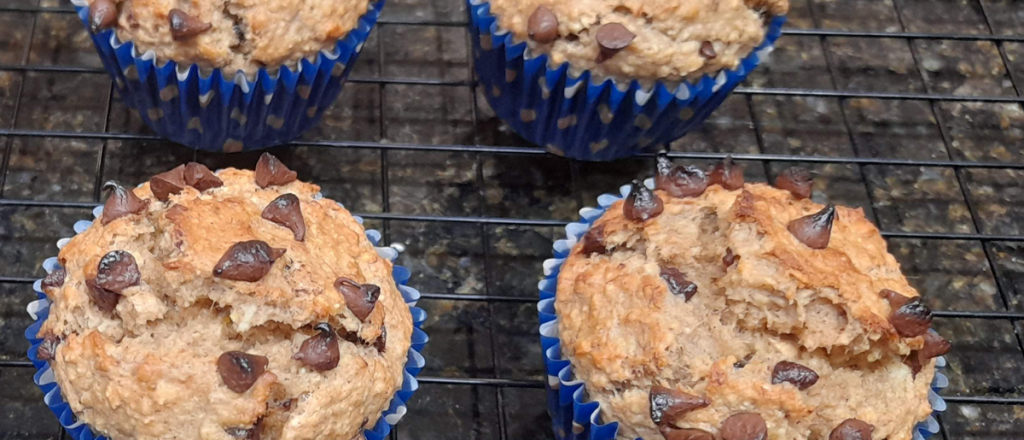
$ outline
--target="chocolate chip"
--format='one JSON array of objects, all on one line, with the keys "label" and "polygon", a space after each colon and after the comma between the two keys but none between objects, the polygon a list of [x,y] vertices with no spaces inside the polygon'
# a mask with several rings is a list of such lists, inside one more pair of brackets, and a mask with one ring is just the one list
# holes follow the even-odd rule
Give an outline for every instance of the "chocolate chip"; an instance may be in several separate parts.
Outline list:
[{"label": "chocolate chip", "polygon": [[197,18],[192,16],[180,9],[174,8],[169,11],[168,18],[172,38],[177,41],[188,39],[192,38],[211,29],[212,25]]},{"label": "chocolate chip", "polygon": [[649,394],[650,414],[652,420],[655,424],[662,425],[670,424],[692,411],[708,406],[710,402],[708,399],[658,385],[652,387]]},{"label": "chocolate chip", "polygon": [[191,162],[185,165],[183,174],[185,183],[201,192],[206,190],[223,186],[223,181],[216,176],[209,168],[202,164]]},{"label": "chocolate chip", "polygon": [[552,42],[558,38],[559,34],[559,23],[557,18],[553,12],[545,5],[539,5],[529,17],[527,29],[529,38],[544,45]]},{"label": "chocolate chip", "polygon": [[94,279],[86,279],[87,293],[97,307],[99,309],[103,312],[108,313],[114,311],[121,297],[119,294],[103,289],[96,284]]},{"label": "chocolate chip", "polygon": [[717,54],[712,43],[709,41],[703,41],[700,46],[699,51],[700,55],[705,58],[709,60],[716,58]]},{"label": "chocolate chip", "polygon": [[581,240],[581,254],[585,256],[596,253],[599,254],[606,254],[608,251],[603,242],[604,238],[604,225],[591,227],[583,236]]},{"label": "chocolate chip", "polygon": [[237,393],[243,393],[249,389],[265,371],[269,361],[267,357],[263,356],[250,354],[239,351],[230,351],[222,354],[217,361],[217,368],[224,384],[231,390]]},{"label": "chocolate chip", "polygon": [[688,428],[686,429],[677,429],[665,426],[667,427],[661,427],[660,430],[665,440],[715,440],[712,434],[706,431],[699,429]]},{"label": "chocolate chip", "polygon": [[41,287],[45,290],[60,287],[64,284],[65,279],[66,275],[66,271],[62,268],[58,268],[52,272],[48,274],[44,278],[41,283]]},{"label": "chocolate chip", "polygon": [[774,366],[772,377],[772,384],[790,383],[795,386],[800,390],[805,390],[815,384],[819,378],[818,374],[814,370],[799,364],[787,361],[781,361]]},{"label": "chocolate chip", "polygon": [[234,439],[243,440],[260,440],[263,426],[262,419],[259,419],[253,427],[249,428],[240,428],[234,427],[225,429],[225,432]]},{"label": "chocolate chip", "polygon": [[125,188],[119,184],[113,181],[108,181],[103,186],[103,190],[108,191],[112,191],[104,205],[101,221],[104,226],[112,221],[122,217],[143,212],[147,207],[149,203],[149,199],[142,199],[135,195],[133,191]]},{"label": "chocolate chip", "polygon": [[734,361],[733,367],[736,369],[741,369],[745,367],[752,360],[754,355],[753,353],[749,353],[741,359],[735,362]]},{"label": "chocolate chip", "polygon": [[290,399],[286,399],[275,402],[274,405],[275,407],[280,409],[285,412],[290,411],[293,405],[294,405],[298,399],[292,398]]},{"label": "chocolate chip", "polygon": [[786,169],[779,174],[775,181],[775,187],[788,191],[797,199],[806,199],[810,197],[813,185],[813,180],[808,170],[800,167],[792,167]]},{"label": "chocolate chip", "polygon": [[342,328],[337,332],[342,339],[348,342],[355,344],[363,344],[363,342],[360,338],[357,332],[351,331],[347,329]]},{"label": "chocolate chip", "polygon": [[94,0],[89,6],[89,25],[90,29],[94,34],[101,30],[109,28],[115,25],[118,17],[118,13],[116,3],[112,0]]},{"label": "chocolate chip", "polygon": [[180,165],[173,169],[153,176],[150,180],[150,188],[155,197],[161,201],[166,202],[171,194],[178,194],[187,186],[183,176],[185,165]]},{"label": "chocolate chip", "polygon": [[744,412],[729,416],[722,424],[720,428],[720,432],[721,440],[765,440],[767,437],[767,426],[763,418],[756,413]]},{"label": "chocolate chip", "polygon": [[908,302],[911,299],[899,293],[889,289],[882,289],[879,294],[885,299],[886,299],[892,309],[895,310],[899,308]]},{"label": "chocolate chip", "polygon": [[727,156],[723,161],[713,166],[707,175],[709,185],[713,185],[717,184],[728,190],[735,190],[741,188],[744,183],[743,169],[735,164],[731,156]]},{"label": "chocolate chip", "polygon": [[706,189],[709,183],[708,178],[704,171],[694,166],[673,166],[666,155],[659,155],[658,159],[658,174],[655,179],[656,188],[665,191],[670,195],[677,198],[688,197],[695,197],[701,195]]},{"label": "chocolate chip", "polygon": [[913,351],[905,360],[904,358],[904,363],[911,369],[913,378],[916,379],[917,374],[922,370],[923,365],[920,359],[919,352]]},{"label": "chocolate chip", "polygon": [[386,327],[382,325],[381,328],[381,332],[378,338],[374,341],[373,346],[377,350],[379,354],[384,354],[386,350],[387,335],[387,331]]},{"label": "chocolate chip", "polygon": [[317,371],[326,371],[337,367],[340,359],[339,345],[335,331],[328,323],[324,322],[316,325],[314,328],[320,332],[318,334],[307,339],[301,344],[299,351],[294,354],[292,358]]},{"label": "chocolate chip", "polygon": [[141,279],[141,275],[136,261],[131,253],[121,250],[115,250],[106,254],[99,262],[97,274],[94,280],[95,285],[108,291],[120,294],[127,288],[138,285]]},{"label": "chocolate chip", "polygon": [[265,242],[258,240],[252,240],[234,244],[223,255],[215,266],[213,273],[216,277],[237,281],[256,282],[263,278],[270,270],[274,262],[286,253],[286,249],[272,248]]},{"label": "chocolate chip", "polygon": [[889,317],[889,321],[893,326],[901,337],[915,337],[925,334],[929,328],[932,321],[932,314],[930,309],[917,298],[914,298],[893,311]]},{"label": "chocolate chip", "polygon": [[46,333],[41,344],[37,347],[36,358],[43,361],[50,361],[55,358],[57,347],[61,342],[61,338],[51,333]]},{"label": "chocolate chip", "polygon": [[688,280],[682,272],[674,268],[668,267],[664,267],[660,269],[660,277],[665,281],[668,286],[670,293],[676,296],[683,296],[687,302],[698,292],[698,288],[696,284]]},{"label": "chocolate chip", "polygon": [[339,277],[335,282],[335,288],[342,294],[345,299],[347,306],[359,320],[365,322],[366,319],[373,311],[380,294],[380,287],[370,284],[360,284],[346,277]]},{"label": "chocolate chip", "polygon": [[274,156],[263,152],[255,168],[255,181],[260,188],[266,188],[270,186],[275,186],[284,185],[297,180],[297,173],[289,169]]},{"label": "chocolate chip", "polygon": [[722,259],[723,264],[726,268],[730,267],[736,263],[740,258],[740,256],[734,254],[731,248],[727,248],[725,254]]},{"label": "chocolate chip", "polygon": [[602,61],[613,56],[620,51],[628,46],[634,39],[637,36],[620,23],[608,23],[600,26],[594,35],[601,52]]},{"label": "chocolate chip", "polygon": [[874,426],[865,422],[853,418],[845,420],[832,431],[829,436],[829,440],[871,440],[873,432],[875,428]]},{"label": "chocolate chip", "polygon": [[658,196],[639,181],[634,180],[629,194],[626,198],[623,204],[623,214],[626,219],[636,222],[641,222],[649,220],[661,214],[664,208],[661,200]]},{"label": "chocolate chip", "polygon": [[947,354],[951,349],[951,343],[940,336],[938,333],[931,329],[930,329],[923,335],[924,339],[924,346],[918,353],[922,361]]},{"label": "chocolate chip", "polygon": [[280,196],[267,205],[262,214],[262,218],[287,228],[293,232],[295,240],[300,241],[304,241],[306,228],[298,197],[293,194],[285,194]]},{"label": "chocolate chip", "polygon": [[787,228],[792,235],[800,242],[813,249],[825,249],[829,244],[833,222],[837,218],[837,214],[834,204],[829,204],[819,212],[795,219],[788,224]]}]

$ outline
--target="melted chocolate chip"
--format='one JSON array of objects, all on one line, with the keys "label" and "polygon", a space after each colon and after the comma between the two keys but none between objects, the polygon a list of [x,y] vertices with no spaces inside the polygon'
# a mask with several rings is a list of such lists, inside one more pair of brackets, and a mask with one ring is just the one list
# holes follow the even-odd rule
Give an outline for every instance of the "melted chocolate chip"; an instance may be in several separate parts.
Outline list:
[{"label": "melted chocolate chip", "polygon": [[926,360],[947,354],[951,349],[951,343],[940,336],[938,333],[931,329],[930,329],[923,335],[924,341],[924,346],[918,353],[922,361]]},{"label": "melted chocolate chip", "polygon": [[172,38],[177,41],[188,39],[192,38],[211,29],[212,24],[201,20],[192,16],[180,9],[174,8],[169,11],[168,18]]},{"label": "melted chocolate chip", "polygon": [[704,192],[709,184],[707,176],[702,169],[692,166],[674,166],[664,154],[658,156],[658,174],[655,179],[656,188],[665,191],[670,195],[677,198],[698,196]]},{"label": "melted chocolate chip", "polygon": [[707,59],[713,59],[717,57],[717,54],[712,43],[709,41],[705,41],[700,44],[699,52],[701,56]]},{"label": "melted chocolate chip", "polygon": [[66,275],[66,271],[63,268],[59,268],[46,275],[46,277],[42,280],[41,285],[44,291],[50,289],[60,287],[64,284],[65,279]]},{"label": "melted chocolate chip", "polygon": [[337,367],[340,359],[339,345],[335,331],[327,322],[318,324],[314,327],[320,333],[305,340],[301,345],[299,351],[294,354],[292,358],[317,371],[326,371]]},{"label": "melted chocolate chip", "polygon": [[342,294],[346,301],[346,305],[360,321],[365,322],[366,319],[373,311],[380,294],[380,287],[370,284],[360,284],[348,278],[340,277],[335,282],[335,288]]},{"label": "melted chocolate chip", "polygon": [[101,220],[102,224],[105,225],[116,219],[133,214],[137,214],[144,211],[147,207],[149,203],[149,199],[142,199],[135,195],[133,191],[125,188],[119,184],[113,181],[108,181],[103,186],[103,190],[113,191],[105,202]]},{"label": "melted chocolate chip", "polygon": [[595,39],[601,51],[602,61],[613,56],[620,51],[628,46],[634,39],[636,35],[630,31],[623,25],[619,23],[608,23],[600,26],[595,34]]},{"label": "melted chocolate chip", "polygon": [[527,27],[528,35],[532,40],[542,44],[547,44],[552,42],[558,38],[559,34],[559,23],[557,18],[553,12],[545,5],[539,5],[529,17]]},{"label": "melted chocolate chip", "polygon": [[895,310],[899,308],[908,302],[911,299],[899,293],[889,289],[882,289],[879,294],[885,299],[886,299],[892,309]]},{"label": "melted chocolate chip", "polygon": [[185,167],[183,173],[185,183],[201,192],[206,190],[223,186],[223,181],[216,176],[209,168],[202,164],[194,162],[189,162]]},{"label": "melted chocolate chip", "polygon": [[187,186],[183,176],[185,165],[180,165],[173,169],[153,176],[150,180],[150,188],[155,197],[159,200],[164,202],[168,201],[170,195],[174,194],[178,194]]},{"label": "melted chocolate chip", "polygon": [[920,336],[926,333],[929,328],[932,321],[932,314],[930,309],[921,302],[919,298],[914,298],[893,311],[889,317],[889,321],[893,326],[901,337],[913,337]]},{"label": "melted chocolate chip", "polygon": [[806,199],[810,197],[813,185],[813,180],[808,170],[800,167],[792,167],[786,169],[779,174],[775,181],[775,187],[788,191],[797,199]]},{"label": "melted chocolate chip", "polygon": [[255,282],[260,280],[270,271],[273,264],[276,260],[285,254],[286,249],[271,248],[266,242],[258,240],[252,240],[234,244],[228,249],[218,262],[213,271],[214,276],[230,280],[238,281]]},{"label": "melted chocolate chip", "polygon": [[96,284],[94,279],[87,279],[86,284],[88,288],[87,293],[97,307],[99,309],[103,312],[108,313],[114,311],[121,297],[119,294],[103,289]]},{"label": "melted chocolate chip", "polygon": [[755,413],[745,412],[732,415],[723,422],[720,428],[720,432],[721,440],[765,440],[767,437],[767,426],[763,418]]},{"label": "melted chocolate chip", "polygon": [[687,302],[699,291],[697,285],[686,278],[685,274],[675,268],[667,267],[663,267],[660,271],[660,277],[665,281],[668,286],[670,293],[676,296],[683,296]]},{"label": "melted chocolate chip", "polygon": [[296,241],[304,241],[306,228],[298,197],[293,194],[284,194],[275,199],[266,207],[262,213],[262,218],[287,228],[292,231]]},{"label": "melted chocolate chip", "polygon": [[638,222],[643,222],[651,219],[661,214],[664,208],[663,203],[658,196],[639,181],[633,180],[631,191],[623,203],[623,214],[627,220]]},{"label": "melted chocolate chip", "polygon": [[606,254],[608,251],[603,242],[604,238],[604,225],[593,227],[585,233],[581,240],[581,255],[588,256],[595,253],[600,254]]},{"label": "melted chocolate chip", "polygon": [[297,173],[289,169],[274,156],[263,152],[256,166],[255,173],[255,181],[260,188],[266,188],[270,186],[275,186],[284,185],[297,180]]},{"label": "melted chocolate chip", "polygon": [[743,169],[735,164],[730,155],[721,162],[712,167],[707,176],[709,185],[713,185],[717,184],[728,190],[735,190],[741,188],[744,183]]},{"label": "melted chocolate chip", "polygon": [[43,361],[50,361],[55,358],[57,347],[61,342],[61,338],[51,333],[46,333],[41,344],[37,347],[36,358]]},{"label": "melted chocolate chip", "polygon": [[844,421],[829,433],[829,440],[871,440],[873,432],[875,428],[874,426],[865,422],[851,418]]},{"label": "melted chocolate chip", "polygon": [[734,254],[731,248],[727,248],[725,254],[722,259],[723,264],[726,268],[730,267],[736,263],[740,258],[740,256]]},{"label": "melted chocolate chip", "polygon": [[800,242],[813,249],[826,249],[830,240],[833,222],[837,217],[837,213],[834,205],[829,204],[819,212],[795,219],[788,224],[787,228],[792,235]]},{"label": "melted chocolate chip", "polygon": [[89,27],[92,32],[96,33],[104,29],[110,28],[116,24],[118,16],[117,6],[114,0],[94,0],[89,6]]},{"label": "melted chocolate chip", "polygon": [[217,361],[217,368],[224,384],[231,390],[237,393],[243,393],[249,389],[265,371],[269,361],[267,357],[263,356],[250,354],[239,351],[230,351],[222,354]]},{"label": "melted chocolate chip", "polygon": [[772,377],[772,384],[790,383],[795,386],[800,390],[805,390],[815,384],[819,378],[818,374],[812,369],[796,363],[785,361],[781,361],[774,366]]},{"label": "melted chocolate chip", "polygon": [[708,406],[710,402],[708,399],[665,387],[659,386],[653,386],[649,394],[650,414],[652,420],[655,424],[662,425],[670,424],[674,421],[692,411]]},{"label": "melted chocolate chip", "polygon": [[136,261],[131,253],[120,250],[116,250],[108,253],[100,259],[98,266],[97,274],[93,282],[96,286],[108,291],[119,294],[128,288],[139,284],[141,279],[141,275]]},{"label": "melted chocolate chip", "polygon": [[260,440],[262,432],[262,418],[251,428],[237,428],[239,427],[226,428],[225,431],[228,435],[235,439],[242,440]]},{"label": "melted chocolate chip", "polygon": [[665,440],[715,440],[712,434],[704,430],[691,428],[681,429],[676,429],[669,427],[662,427],[660,430]]},{"label": "melted chocolate chip", "polygon": [[384,354],[386,350],[387,334],[387,330],[385,326],[381,326],[381,332],[378,338],[374,341],[373,346],[377,350],[379,354]]}]

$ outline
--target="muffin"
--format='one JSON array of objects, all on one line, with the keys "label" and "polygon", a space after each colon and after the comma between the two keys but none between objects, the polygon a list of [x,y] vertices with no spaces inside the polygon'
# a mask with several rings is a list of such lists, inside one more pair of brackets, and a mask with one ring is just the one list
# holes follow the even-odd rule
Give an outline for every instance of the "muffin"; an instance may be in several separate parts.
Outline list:
[{"label": "muffin", "polygon": [[77,419],[108,438],[293,439],[362,438],[363,430],[373,428],[403,383],[413,327],[412,315],[392,277],[392,265],[378,254],[359,223],[339,204],[319,196],[317,185],[296,181],[296,173],[265,153],[254,171],[227,169],[215,173],[195,162],[160,174],[135,190],[109,183],[112,192],[99,219],[61,248],[59,267],[41,282],[50,303],[48,316],[37,333],[41,342],[34,358],[47,361],[61,393]]},{"label": "muffin", "polygon": [[587,160],[607,160],[626,156],[669,143],[700,124],[761,60],[777,37],[789,7],[788,0],[649,0],[629,2],[598,0],[575,2],[488,0],[470,0],[476,64],[485,95],[498,116],[524,137],[556,154]]},{"label": "muffin", "polygon": [[661,157],[654,191],[636,182],[627,197],[610,205],[571,249],[557,275],[554,308],[561,355],[571,366],[572,378],[581,381],[589,399],[599,403],[602,420],[619,422],[616,438],[756,440],[765,439],[913,439],[915,426],[933,412],[929,397],[937,358],[951,346],[930,328],[931,313],[907,281],[876,228],[860,210],[809,201],[811,183],[806,172],[788,170],[772,185],[743,182],[742,170],[728,162],[706,171],[693,167],[674,166]]},{"label": "muffin", "polygon": [[187,2],[156,0],[73,0],[121,96],[159,135],[194,148],[229,152],[266,147],[288,142],[314,124],[340,93],[341,85],[378,16],[384,1],[357,0],[304,2],[289,0],[261,1],[196,0]]}]

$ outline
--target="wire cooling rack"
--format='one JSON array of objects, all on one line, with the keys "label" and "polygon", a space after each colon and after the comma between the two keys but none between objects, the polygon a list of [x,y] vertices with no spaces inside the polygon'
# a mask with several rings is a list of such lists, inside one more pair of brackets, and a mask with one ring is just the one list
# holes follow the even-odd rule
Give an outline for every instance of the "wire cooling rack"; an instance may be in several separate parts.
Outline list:
[{"label": "wire cooling rack", "polygon": [[[936,311],[935,327],[953,342],[940,436],[947,438],[1024,438],[1024,354],[1020,292],[1024,282],[1024,101],[1018,81],[1024,72],[1024,4],[1010,0],[793,0],[790,22],[775,52],[699,131],[672,145],[672,156],[681,161],[714,161],[730,154],[746,167],[748,180],[770,180],[780,168],[798,162],[821,174],[815,197],[861,207],[879,226],[910,279]],[[503,130],[475,91],[464,5],[460,0],[391,0],[339,102],[305,139],[272,152],[384,233],[384,240],[406,250],[400,262],[413,270],[431,320],[424,326],[431,336],[421,390],[393,438],[510,439],[549,438],[534,304],[541,263],[561,228],[597,195],[654,170],[650,156],[607,164],[576,163],[548,155]],[[159,140],[119,103],[71,6],[51,0],[2,0],[0,4],[0,210],[0,408],[0,438],[66,438],[34,388],[21,334],[28,321],[23,311],[43,259],[56,253],[52,244],[101,200],[100,183],[111,178],[134,184],[186,160],[198,160],[213,167],[253,165],[255,154],[226,156],[198,153]]]}]

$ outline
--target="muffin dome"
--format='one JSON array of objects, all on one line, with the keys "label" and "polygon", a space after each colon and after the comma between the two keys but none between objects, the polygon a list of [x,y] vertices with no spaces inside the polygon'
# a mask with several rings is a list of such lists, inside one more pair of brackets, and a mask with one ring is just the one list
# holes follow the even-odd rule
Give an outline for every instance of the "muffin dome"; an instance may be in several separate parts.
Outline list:
[{"label": "muffin dome", "polygon": [[535,0],[489,0],[492,13],[497,16],[500,27],[513,33],[517,40],[528,42],[533,55],[548,54],[553,65],[569,62],[573,71],[591,70],[598,75],[626,80],[662,80],[677,81],[736,67],[765,38],[765,23],[773,16],[784,15],[788,10],[788,0],[637,0],[629,1],[591,0],[567,1]]},{"label": "muffin dome", "polygon": [[693,167],[672,167],[662,158],[657,190],[635,189],[631,196],[612,205],[578,242],[560,269],[555,304],[562,355],[571,362],[573,374],[584,382],[589,398],[600,403],[605,422],[619,421],[619,439],[853,439],[850,435],[867,433],[866,438],[911,439],[913,426],[931,413],[928,395],[934,372],[934,357],[946,352],[950,346],[928,327],[932,317],[906,280],[879,233],[859,209],[819,205],[805,198],[806,182],[786,173],[777,184],[789,191],[762,184],[745,184],[731,164],[720,165],[707,174]]},{"label": "muffin dome", "polygon": [[109,438],[202,439],[264,438],[268,439],[354,438],[373,425],[401,384],[412,328],[412,317],[391,276],[391,263],[379,256],[354,218],[335,202],[319,197],[317,185],[297,181],[294,173],[266,154],[255,171],[227,169],[215,173],[195,163],[160,174],[133,191],[114,186],[100,219],[65,245],[58,256],[62,269],[48,276],[42,286],[53,305],[39,335],[47,340],[37,355],[49,361],[63,394],[78,418]]},{"label": "muffin dome", "polygon": [[359,17],[366,13],[370,4],[369,0],[340,0],[318,1],[288,0],[196,0],[185,2],[165,0],[86,0],[90,6],[90,21],[94,31],[114,27],[120,40],[135,42],[139,54],[153,50],[159,60],[171,60],[187,65],[194,63],[203,68],[220,68],[232,73],[239,70],[251,75],[261,67],[273,69],[283,65],[294,67],[301,58],[313,59],[320,50],[329,49],[357,25]]}]

